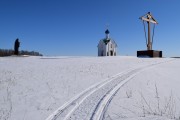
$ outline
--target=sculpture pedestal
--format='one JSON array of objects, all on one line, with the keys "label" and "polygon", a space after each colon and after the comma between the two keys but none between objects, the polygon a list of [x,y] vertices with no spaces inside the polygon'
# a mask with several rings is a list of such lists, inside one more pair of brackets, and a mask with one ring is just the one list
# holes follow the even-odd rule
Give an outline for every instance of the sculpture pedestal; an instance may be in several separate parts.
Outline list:
[{"label": "sculpture pedestal", "polygon": [[137,51],[137,57],[152,57],[150,58],[157,57],[162,58],[162,51],[152,50],[143,50],[141,51]]}]

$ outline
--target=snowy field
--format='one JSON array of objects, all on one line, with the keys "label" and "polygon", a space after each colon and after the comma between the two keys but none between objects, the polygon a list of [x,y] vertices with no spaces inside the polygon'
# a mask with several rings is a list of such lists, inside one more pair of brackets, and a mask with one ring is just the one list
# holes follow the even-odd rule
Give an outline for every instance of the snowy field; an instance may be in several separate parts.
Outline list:
[{"label": "snowy field", "polygon": [[81,120],[98,120],[102,119],[107,120],[169,120],[171,119],[180,120],[180,59],[168,58],[161,58],[163,59],[155,58],[153,59],[147,58],[125,57],[120,57],[0,57],[0,120]]}]

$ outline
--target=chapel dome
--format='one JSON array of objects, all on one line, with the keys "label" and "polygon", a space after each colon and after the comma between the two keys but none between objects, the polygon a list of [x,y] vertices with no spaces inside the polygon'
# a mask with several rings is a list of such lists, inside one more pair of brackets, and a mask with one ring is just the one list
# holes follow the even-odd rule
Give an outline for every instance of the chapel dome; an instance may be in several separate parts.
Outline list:
[{"label": "chapel dome", "polygon": [[105,31],[105,34],[109,34],[110,33],[108,29]]}]

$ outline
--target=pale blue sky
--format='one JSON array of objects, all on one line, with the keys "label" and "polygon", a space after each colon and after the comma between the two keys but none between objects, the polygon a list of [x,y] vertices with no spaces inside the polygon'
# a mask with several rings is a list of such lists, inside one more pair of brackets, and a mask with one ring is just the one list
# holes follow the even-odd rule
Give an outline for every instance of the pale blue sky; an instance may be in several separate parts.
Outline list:
[{"label": "pale blue sky", "polygon": [[163,51],[163,55],[168,57],[173,56],[180,56],[180,29],[179,31],[180,23],[180,6],[180,0],[0,0],[0,48],[7,49],[12,49],[15,39],[19,37],[21,44],[20,50],[35,50],[45,55],[86,56],[97,56],[97,45],[100,39],[104,38],[105,36],[104,32],[106,28],[106,24],[109,24],[110,37],[111,37],[117,42],[119,55],[136,55],[136,51],[146,49],[145,40],[142,22],[138,18],[150,11],[159,23],[156,27],[154,41],[153,49]]}]

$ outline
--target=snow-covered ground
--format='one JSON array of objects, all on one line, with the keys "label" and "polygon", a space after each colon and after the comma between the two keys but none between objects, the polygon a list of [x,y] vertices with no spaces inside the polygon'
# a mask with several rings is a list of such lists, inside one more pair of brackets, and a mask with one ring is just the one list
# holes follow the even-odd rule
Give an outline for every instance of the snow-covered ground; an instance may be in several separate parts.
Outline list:
[{"label": "snow-covered ground", "polygon": [[55,119],[59,120],[64,118],[71,119],[90,119],[88,118],[97,119],[99,115],[101,119],[111,120],[167,120],[171,118],[175,118],[178,119],[180,115],[180,74],[178,73],[180,70],[180,59],[165,58],[159,59],[158,58],[152,59],[148,58],[124,57],[17,57],[0,57],[0,120],[50,120]]},{"label": "snow-covered ground", "polygon": [[109,106],[109,108],[106,112],[106,120],[112,120],[110,119],[117,120],[121,119],[126,120],[160,120],[175,119],[179,120],[180,118],[180,72],[179,74],[180,68],[180,59],[174,59],[175,60],[155,66],[149,69],[144,71],[137,75],[132,79],[118,91],[114,98]]}]

